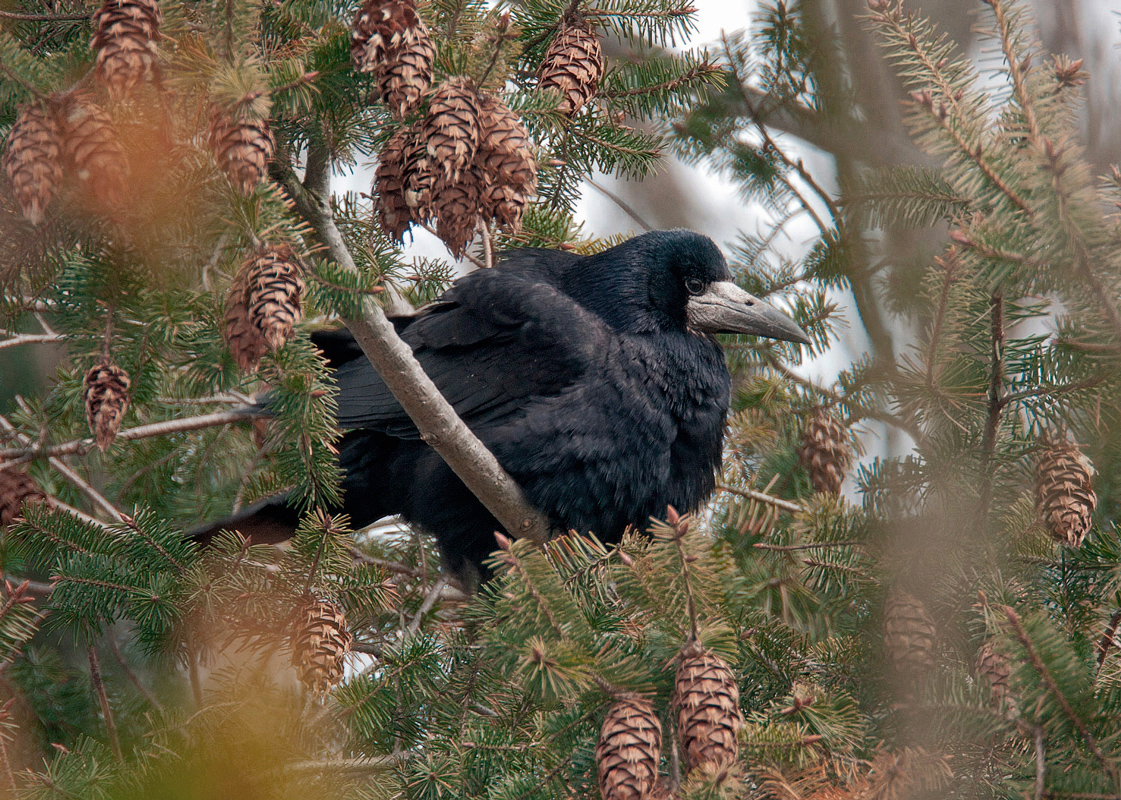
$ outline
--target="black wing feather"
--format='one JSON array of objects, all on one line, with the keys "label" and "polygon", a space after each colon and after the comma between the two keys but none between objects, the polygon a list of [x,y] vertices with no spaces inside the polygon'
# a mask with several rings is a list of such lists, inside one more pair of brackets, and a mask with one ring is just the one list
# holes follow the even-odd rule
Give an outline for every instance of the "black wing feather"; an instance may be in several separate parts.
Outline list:
[{"label": "black wing feather", "polygon": [[[524,409],[528,397],[556,395],[575,382],[604,349],[610,333],[604,323],[551,285],[521,274],[499,270],[474,273],[461,281],[425,312],[413,319],[402,334],[423,367],[461,417],[472,427],[490,425]],[[339,388],[337,421],[342,428],[371,428],[401,439],[418,439],[418,431],[367,360],[355,358],[339,367],[335,376]]]}]

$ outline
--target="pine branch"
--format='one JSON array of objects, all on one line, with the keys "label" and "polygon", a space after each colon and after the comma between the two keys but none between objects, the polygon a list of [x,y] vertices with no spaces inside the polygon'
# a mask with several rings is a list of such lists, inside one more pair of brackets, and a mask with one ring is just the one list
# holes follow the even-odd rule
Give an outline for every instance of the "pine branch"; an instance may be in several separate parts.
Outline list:
[{"label": "pine branch", "polygon": [[1004,0],[988,0],[988,4],[992,7],[998,26],[998,37],[1011,77],[1015,96],[1024,116],[1025,123],[1027,124],[1029,140],[1036,145],[1040,145],[1040,132],[1034,108],[1034,101],[1026,85],[1024,70],[1020,60],[1020,55],[1013,48],[1012,30]]},{"label": "pine branch", "polygon": [[1040,656],[1015,610],[1005,605],[1003,609],[1009,624],[1020,643],[1024,648],[1032,666],[1040,678],[1043,685],[1058,704],[1063,713],[1074,726],[1095,758],[1114,783],[1118,783],[1118,775],[1114,766],[1105,755],[1085,722],[1074,710]]},{"label": "pine branch", "polygon": [[8,331],[0,330],[0,334],[8,337],[0,341],[0,350],[25,344],[42,343],[52,344],[65,341],[65,336],[58,334],[18,334]]},{"label": "pine branch", "polygon": [[717,485],[715,490],[727,492],[770,505],[794,513],[796,513],[804,510],[802,506],[796,503],[778,498],[760,491],[752,489],[741,489],[725,485]]}]

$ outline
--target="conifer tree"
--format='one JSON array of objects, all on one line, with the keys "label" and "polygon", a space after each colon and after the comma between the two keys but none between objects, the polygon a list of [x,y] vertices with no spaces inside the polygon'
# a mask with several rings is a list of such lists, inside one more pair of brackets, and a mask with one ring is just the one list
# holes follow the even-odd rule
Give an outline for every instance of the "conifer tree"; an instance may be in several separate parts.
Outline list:
[{"label": "conifer tree", "polygon": [[[1117,500],[1121,173],[1095,178],[1081,157],[1077,115],[1082,65],[1040,50],[1024,7],[1010,0],[980,3],[984,36],[1001,59],[977,65],[901,0],[873,0],[861,20],[905,88],[908,128],[923,159],[887,167],[838,158],[835,175],[814,175],[767,120],[786,113],[850,135],[868,118],[843,41],[812,2],[764,4],[750,31],[725,34],[720,54],[671,52],[689,30],[691,9],[667,0],[608,0],[602,3],[368,2],[107,0],[99,7],[45,13],[31,1],[0,21],[0,122],[8,131],[0,226],[1,349],[59,345],[63,357],[53,382],[0,417],[0,679],[0,794],[24,798],[145,796],[613,798],[1121,797]],[[815,341],[803,357],[832,352],[846,325],[863,328],[873,348],[829,383],[809,377],[792,345],[734,337],[726,340],[736,388],[717,495],[695,516],[675,511],[611,548],[589,535],[496,540],[495,578],[468,596],[444,574],[432,542],[391,522],[359,533],[325,510],[337,496],[331,381],[308,332],[344,320],[378,366],[397,362],[380,313],[433,299],[453,275],[452,261],[404,257],[401,240],[426,227],[475,268],[488,268],[503,248],[531,245],[591,252],[611,244],[588,237],[574,213],[583,177],[594,169],[640,178],[672,150],[722,173],[771,214],[773,231],[744,233],[732,249],[735,277],[746,289],[785,304]],[[183,531],[290,488],[304,519],[287,548],[254,545],[230,531],[200,549]],[[774,244],[802,216],[816,229],[805,255],[782,255]],[[376,163],[370,194],[331,191],[340,171]],[[905,263],[888,244],[893,230],[934,229]],[[246,402],[267,387],[275,414],[253,421]],[[496,515],[523,513],[515,493]]]}]

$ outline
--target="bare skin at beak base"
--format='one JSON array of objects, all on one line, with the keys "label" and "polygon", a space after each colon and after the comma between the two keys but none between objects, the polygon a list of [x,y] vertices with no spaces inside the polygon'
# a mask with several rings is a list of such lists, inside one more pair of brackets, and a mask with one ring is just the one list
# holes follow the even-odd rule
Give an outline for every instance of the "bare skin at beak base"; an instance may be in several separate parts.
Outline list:
[{"label": "bare skin at beak base", "polygon": [[708,333],[734,333],[755,335],[778,340],[807,344],[811,343],[809,336],[789,316],[745,291],[729,280],[711,283],[705,292],[690,298],[686,310],[690,327]]}]

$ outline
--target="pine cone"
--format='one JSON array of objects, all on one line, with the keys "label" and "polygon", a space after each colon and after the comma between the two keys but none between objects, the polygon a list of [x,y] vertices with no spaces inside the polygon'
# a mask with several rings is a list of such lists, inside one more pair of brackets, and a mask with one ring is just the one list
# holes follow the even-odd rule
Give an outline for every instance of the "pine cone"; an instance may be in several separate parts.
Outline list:
[{"label": "pine cone", "polygon": [[0,530],[22,515],[25,506],[45,500],[46,496],[29,475],[13,467],[0,468]]},{"label": "pine cone", "polygon": [[1010,687],[1011,669],[1007,656],[995,647],[993,641],[989,640],[982,645],[977,654],[975,664],[975,672],[978,678],[989,687],[992,698],[998,706],[1003,706],[1006,702],[1010,702]]},{"label": "pine cone", "polygon": [[375,174],[374,192],[376,196],[377,212],[381,226],[395,241],[401,241],[412,220],[410,209],[406,201],[407,158],[411,151],[423,150],[416,137],[416,132],[410,128],[400,128],[388,141],[382,151]]},{"label": "pine cone", "polygon": [[106,112],[82,96],[72,96],[63,103],[63,148],[68,168],[80,183],[85,194],[96,202],[101,209],[115,210],[122,207],[127,196],[128,162],[116,128]]},{"label": "pine cone", "polygon": [[118,433],[123,416],[129,404],[129,394],[130,380],[126,372],[104,356],[101,361],[87,372],[84,381],[84,401],[87,421],[91,430],[94,434],[97,445],[102,451],[106,450]]},{"label": "pine cone", "polygon": [[548,48],[538,71],[538,89],[553,90],[562,94],[557,109],[567,116],[575,115],[595,94],[598,82],[604,73],[604,61],[598,38],[585,21],[577,19],[563,28]]},{"label": "pine cone", "polygon": [[209,132],[209,144],[219,167],[228,177],[230,181],[241,194],[248,196],[267,175],[267,163],[273,158],[274,142],[267,120],[248,116],[236,117],[220,106],[214,105],[211,109]]},{"label": "pine cone", "polygon": [[226,306],[224,336],[239,367],[247,371],[255,369],[262,356],[270,350],[274,351],[283,346],[302,317],[301,298],[304,287],[295,255],[287,245],[265,248],[247,259],[231,287]]},{"label": "pine cone", "polygon": [[658,788],[658,771],[661,749],[661,725],[652,705],[642,698],[630,697],[617,700],[610,708],[603,723],[595,752],[598,770],[598,781],[603,800],[649,800]]},{"label": "pine cone", "polygon": [[501,225],[516,233],[521,228],[521,221],[529,202],[529,196],[524,192],[513,186],[497,184],[491,184],[484,189],[480,201],[484,217],[493,217]]},{"label": "pine cone", "polygon": [[676,675],[675,704],[678,709],[678,730],[687,771],[705,764],[720,766],[735,762],[738,756],[738,733],[745,723],[739,705],[739,690],[731,670],[721,658],[694,642],[682,650]]},{"label": "pine cone", "polygon": [[41,102],[22,107],[8,136],[8,146],[3,158],[4,167],[11,182],[14,194],[24,216],[34,225],[42,221],[45,211],[62,180],[61,148],[62,134],[55,115]]},{"label": "pine cone", "polygon": [[405,156],[405,175],[404,198],[413,222],[424,222],[434,216],[433,202],[440,176],[423,142],[416,136],[407,149]]},{"label": "pine cone", "polygon": [[482,174],[481,210],[484,217],[494,217],[502,225],[515,232],[519,229],[522,217],[536,186],[536,163],[533,157],[529,136],[520,119],[500,100],[484,94],[480,99],[480,142],[474,163]]},{"label": "pine cone", "polygon": [[422,137],[426,144],[428,153],[441,173],[445,183],[452,184],[458,182],[463,171],[471,165],[477,150],[479,139],[479,112],[476,92],[467,78],[455,77],[444,81],[438,89],[429,106],[428,114],[423,123]]},{"label": "pine cone", "polygon": [[479,97],[479,121],[480,139],[475,164],[482,169],[493,182],[521,186],[528,186],[536,184],[536,163],[533,156],[531,139],[520,118],[498,98],[484,94]]},{"label": "pine cone", "polygon": [[800,464],[808,473],[815,491],[820,493],[839,494],[847,470],[852,460],[852,453],[844,426],[824,407],[816,407],[805,429],[798,452]]},{"label": "pine cone", "polygon": [[301,682],[316,694],[325,694],[343,678],[345,659],[352,646],[353,638],[347,627],[344,611],[330,601],[307,597],[298,609],[289,644],[292,661]]},{"label": "pine cone", "polygon": [[923,676],[935,663],[934,654],[936,629],[933,621],[921,600],[901,590],[893,590],[888,596],[885,606],[885,650],[894,669],[898,674],[915,678]]},{"label": "pine cone", "polygon": [[418,14],[414,0],[367,0],[357,14],[352,24],[351,43],[352,61],[357,72],[374,72],[380,94],[393,114],[401,119],[418,105],[421,97],[431,84],[435,50],[426,27]]},{"label": "pine cone", "polygon": [[91,45],[97,51],[96,75],[108,88],[112,96],[117,99],[126,96],[155,70],[157,45],[162,14],[157,0],[105,0],[93,17],[94,34]]},{"label": "pine cone", "polygon": [[1088,458],[1080,452],[1077,446],[1068,442],[1045,440],[1045,446],[1038,462],[1036,488],[1037,508],[1051,536],[1060,543],[1072,548],[1081,546],[1091,526],[1093,512],[1096,505],[1096,495],[1091,485],[1094,469]]},{"label": "pine cone", "polygon": [[469,167],[461,173],[461,178],[458,182],[440,187],[434,197],[434,209],[437,219],[437,234],[456,258],[460,257],[474,237],[478,224],[481,202],[480,194],[481,184],[480,177],[475,167]]}]

